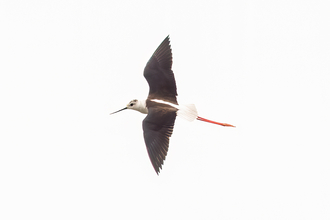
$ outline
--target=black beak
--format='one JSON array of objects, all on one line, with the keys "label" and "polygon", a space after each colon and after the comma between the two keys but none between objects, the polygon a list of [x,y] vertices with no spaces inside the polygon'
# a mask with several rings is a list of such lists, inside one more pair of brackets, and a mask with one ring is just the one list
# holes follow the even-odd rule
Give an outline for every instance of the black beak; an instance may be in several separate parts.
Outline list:
[{"label": "black beak", "polygon": [[127,109],[127,107],[124,108],[119,110],[112,113],[109,114],[111,115],[117,113],[123,110]]}]

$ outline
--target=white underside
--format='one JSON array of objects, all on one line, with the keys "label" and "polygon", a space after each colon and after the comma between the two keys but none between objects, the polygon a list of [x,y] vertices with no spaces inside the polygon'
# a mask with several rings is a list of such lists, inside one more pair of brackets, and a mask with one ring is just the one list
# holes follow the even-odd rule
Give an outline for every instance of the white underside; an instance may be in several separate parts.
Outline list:
[{"label": "white underside", "polygon": [[198,115],[197,110],[194,104],[188,104],[178,105],[168,102],[161,100],[155,99],[150,100],[155,102],[169,105],[179,110],[177,112],[177,116],[178,116],[186,120],[191,122],[195,120],[196,119]]}]

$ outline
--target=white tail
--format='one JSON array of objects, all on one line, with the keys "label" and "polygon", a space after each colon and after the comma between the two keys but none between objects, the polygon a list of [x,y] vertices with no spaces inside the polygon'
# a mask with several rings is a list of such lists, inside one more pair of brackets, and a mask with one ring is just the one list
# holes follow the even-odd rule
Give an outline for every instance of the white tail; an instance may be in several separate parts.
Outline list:
[{"label": "white tail", "polygon": [[198,116],[197,110],[194,104],[183,104],[185,105],[180,105],[178,110],[176,115],[187,120],[191,122],[195,120]]},{"label": "white tail", "polygon": [[197,110],[194,104],[184,104],[179,106],[175,104],[165,101],[161,100],[153,99],[151,101],[157,102],[159,103],[166,104],[178,109],[177,113],[177,117],[178,116],[187,120],[191,122],[195,120],[198,116]]}]

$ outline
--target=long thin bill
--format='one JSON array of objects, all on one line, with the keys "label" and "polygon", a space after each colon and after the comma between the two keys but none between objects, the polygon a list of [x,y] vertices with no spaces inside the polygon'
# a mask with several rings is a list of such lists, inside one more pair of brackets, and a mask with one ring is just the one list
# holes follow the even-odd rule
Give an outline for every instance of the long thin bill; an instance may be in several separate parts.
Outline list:
[{"label": "long thin bill", "polygon": [[217,122],[206,119],[198,116],[196,119],[199,120],[206,122],[207,122],[219,125],[231,127],[236,127],[230,124]]},{"label": "long thin bill", "polygon": [[117,113],[123,110],[127,109],[127,107],[124,108],[119,110],[112,113],[109,114],[111,115]]}]

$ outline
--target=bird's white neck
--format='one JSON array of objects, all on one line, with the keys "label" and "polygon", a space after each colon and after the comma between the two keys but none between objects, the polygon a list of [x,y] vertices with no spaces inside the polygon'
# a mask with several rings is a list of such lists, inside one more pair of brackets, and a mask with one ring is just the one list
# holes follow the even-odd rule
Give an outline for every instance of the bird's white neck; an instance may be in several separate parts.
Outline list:
[{"label": "bird's white neck", "polygon": [[148,110],[146,106],[146,100],[138,100],[138,101],[135,106],[131,109],[138,111],[143,114],[148,114]]}]

